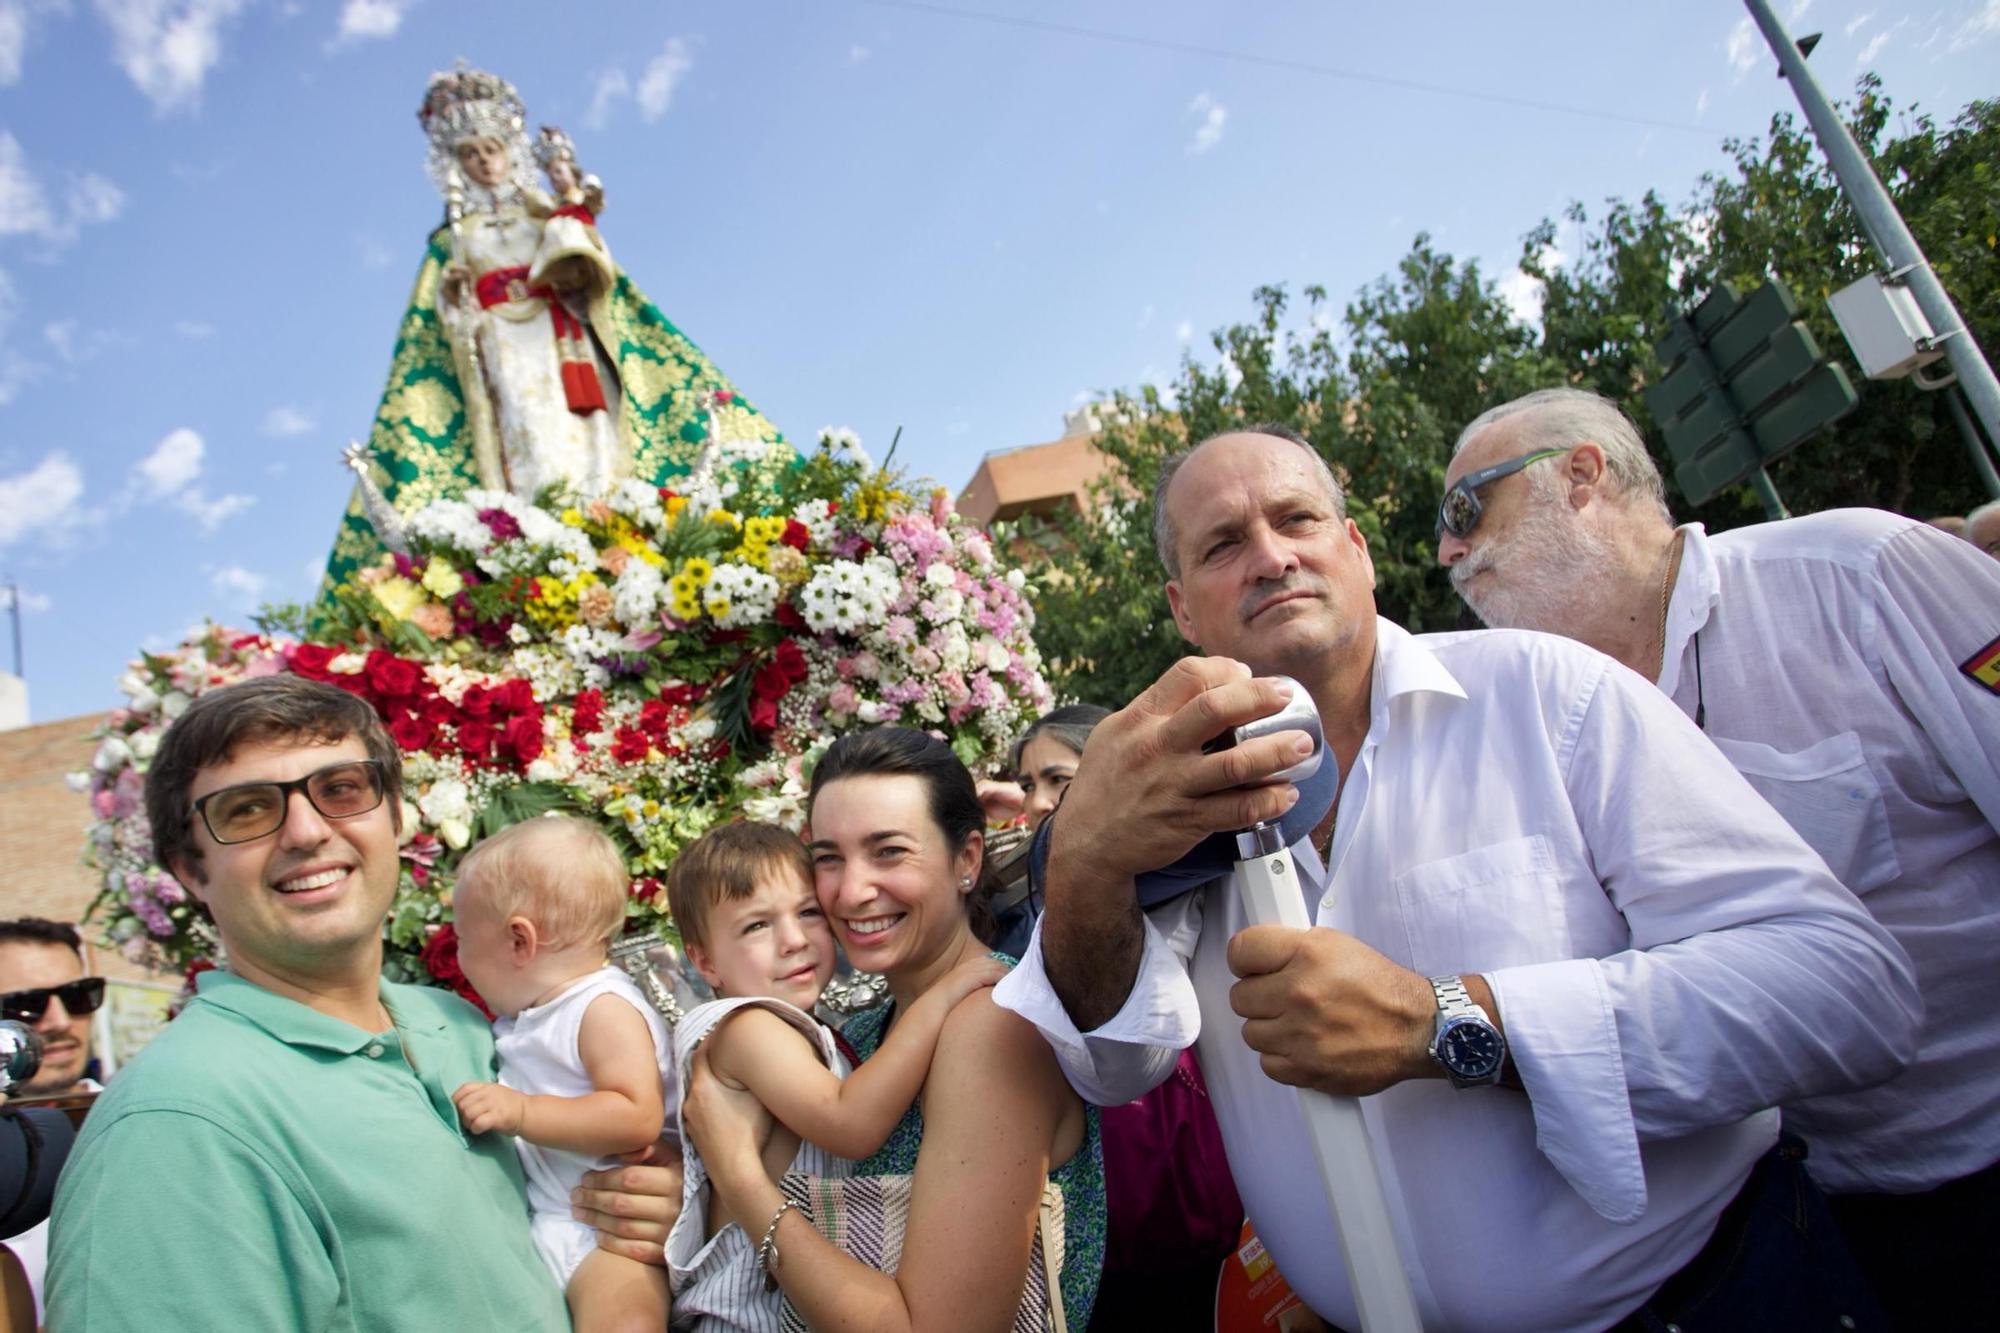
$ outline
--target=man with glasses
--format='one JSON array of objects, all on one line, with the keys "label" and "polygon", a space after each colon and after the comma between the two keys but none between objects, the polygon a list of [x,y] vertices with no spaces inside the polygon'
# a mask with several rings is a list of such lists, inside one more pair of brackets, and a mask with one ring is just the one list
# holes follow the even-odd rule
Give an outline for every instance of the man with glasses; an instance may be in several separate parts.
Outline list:
[{"label": "man with glasses", "polygon": [[329,685],[282,674],[203,693],[166,734],[147,774],[146,805],[158,857],[212,916],[228,965],[198,977],[198,997],[127,1067],[94,1107],[60,1182],[49,1281],[53,1326],[69,1329],[568,1329],[567,1310],[532,1246],[520,1168],[509,1139],[464,1135],[450,1094],[463,1083],[494,1079],[492,1033],[473,1007],[444,991],[383,980],[381,930],[400,875],[401,756],[368,703]]},{"label": "man with glasses", "polygon": [[[82,943],[74,925],[30,917],[0,922],[0,1008],[0,1017],[24,1023],[42,1036],[43,1048],[39,1072],[14,1093],[15,1100],[97,1091],[101,1085],[85,1075],[91,1058],[91,1021],[104,1000],[104,978],[88,976]],[[33,1294],[38,1314],[42,1310],[49,1227],[44,1221],[7,1239],[5,1245],[21,1262]]]},{"label": "man with glasses", "polygon": [[1463,598],[1489,625],[1564,633],[1612,655],[1667,693],[1905,947],[1915,964],[1927,1012],[1918,1058],[1901,1076],[1873,1088],[1794,1100],[1784,1107],[1787,1126],[1810,1141],[1810,1169],[1827,1192],[1857,1257],[1902,1328],[1972,1327],[1990,1320],[1989,1304],[1963,1282],[2000,1228],[2000,823],[2000,566],[1928,524],[1874,510],[1839,510],[1707,536],[1700,524],[1672,524],[1658,471],[1637,431],[1612,402],[1574,389],[1542,390],[1484,413],[1459,435],[1439,516],[1439,556]]},{"label": "man with glasses", "polygon": [[[993,994],[1047,1035],[1072,1083],[1092,1102],[1117,1105],[1171,1074],[1179,1049],[1196,1044],[1240,1195],[1287,1281],[1330,1323],[1360,1326],[1293,1084],[1361,1098],[1404,1261],[1427,1328],[1548,1333],[1628,1328],[1877,1328],[1816,1196],[1780,1138],[1775,1101],[1887,1077],[1911,1057],[1919,1014],[1907,961],[1885,932],[1667,700],[1596,652],[1551,636],[1478,632],[1415,636],[1375,613],[1373,563],[1332,470],[1310,444],[1276,427],[1218,435],[1161,464],[1154,529],[1176,627],[1208,657],[1186,659],[1094,731],[1061,806],[1048,821],[1044,912],[1026,957]],[[1309,930],[1255,925],[1225,879],[1141,913],[1136,878],[1217,834],[1283,816],[1299,789],[1267,780],[1299,760],[1302,734],[1286,731],[1209,753],[1211,737],[1277,711],[1288,692],[1272,675],[1289,676],[1312,695],[1341,784],[1333,808],[1291,851]],[[1521,475],[1505,474],[1475,498],[1496,507]]]}]

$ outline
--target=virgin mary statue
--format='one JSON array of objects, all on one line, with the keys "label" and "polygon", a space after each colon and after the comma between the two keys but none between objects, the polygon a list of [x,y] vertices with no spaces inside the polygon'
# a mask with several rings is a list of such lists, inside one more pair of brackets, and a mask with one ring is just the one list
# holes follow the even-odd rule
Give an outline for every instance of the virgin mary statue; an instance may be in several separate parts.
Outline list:
[{"label": "virgin mary statue", "polygon": [[444,222],[429,237],[366,449],[349,453],[361,477],[336,539],[322,596],[383,550],[384,505],[400,515],[471,489],[506,490],[529,500],[551,487],[587,497],[630,477],[660,484],[687,470],[709,441],[777,440],[781,437],[616,265],[597,226],[603,189],[578,167],[573,147],[560,129],[545,126],[531,145],[523,104],[509,81],[462,64],[431,78],[417,116],[428,141],[427,171],[446,202]]}]

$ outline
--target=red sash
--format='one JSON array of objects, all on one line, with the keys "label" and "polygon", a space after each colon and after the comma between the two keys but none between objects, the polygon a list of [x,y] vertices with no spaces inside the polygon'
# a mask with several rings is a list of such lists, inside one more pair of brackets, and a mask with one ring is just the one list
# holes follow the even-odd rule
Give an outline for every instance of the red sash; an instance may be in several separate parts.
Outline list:
[{"label": "red sash", "polygon": [[567,405],[577,416],[608,409],[584,327],[548,285],[528,283],[529,269],[524,265],[492,270],[478,277],[474,289],[482,308],[525,299],[541,299],[550,314]]}]

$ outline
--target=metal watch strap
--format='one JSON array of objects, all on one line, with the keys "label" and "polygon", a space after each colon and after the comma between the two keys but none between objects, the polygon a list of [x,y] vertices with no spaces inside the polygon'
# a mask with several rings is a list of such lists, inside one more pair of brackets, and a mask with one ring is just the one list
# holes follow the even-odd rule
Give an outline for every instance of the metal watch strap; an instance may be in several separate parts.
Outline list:
[{"label": "metal watch strap", "polygon": [[1485,1018],[1484,1012],[1471,998],[1462,981],[1456,976],[1444,976],[1427,978],[1434,991],[1439,1009],[1444,1015],[1453,1016],[1461,1014]]}]

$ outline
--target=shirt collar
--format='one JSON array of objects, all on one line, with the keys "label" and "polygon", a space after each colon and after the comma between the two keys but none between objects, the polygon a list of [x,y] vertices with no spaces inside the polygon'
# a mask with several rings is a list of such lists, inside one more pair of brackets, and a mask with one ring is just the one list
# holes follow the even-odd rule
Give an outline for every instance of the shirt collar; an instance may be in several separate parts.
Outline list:
[{"label": "shirt collar", "polygon": [[[196,977],[198,1002],[210,1004],[241,1017],[285,1044],[349,1054],[362,1050],[380,1035],[321,1013],[304,1004],[278,994],[223,969],[211,969]],[[387,982],[381,983],[381,998],[399,1031],[424,1032],[444,1027],[442,1020],[399,1009]]]},{"label": "shirt collar", "polygon": [[1440,693],[1461,699],[1467,698],[1467,692],[1430,648],[1398,624],[1378,615],[1373,698],[1371,702],[1371,736],[1377,734],[1385,721],[1390,702],[1404,695],[1422,692]]},{"label": "shirt collar", "polygon": [[1685,535],[1679,573],[1669,599],[1659,689],[1671,698],[1677,689],[1683,660],[1691,640],[1708,622],[1720,598],[1719,574],[1702,523],[1687,523],[1677,530]]}]

